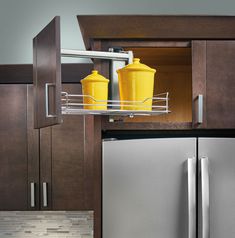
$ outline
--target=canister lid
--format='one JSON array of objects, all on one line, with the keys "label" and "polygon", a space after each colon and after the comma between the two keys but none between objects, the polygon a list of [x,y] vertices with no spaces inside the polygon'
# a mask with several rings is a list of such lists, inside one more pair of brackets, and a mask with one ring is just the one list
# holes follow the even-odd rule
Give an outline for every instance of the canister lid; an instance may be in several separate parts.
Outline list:
[{"label": "canister lid", "polygon": [[154,72],[155,74],[156,70],[152,68],[151,68],[148,66],[144,64],[140,63],[140,59],[139,58],[135,58],[134,57],[133,62],[132,64],[128,64],[128,65],[118,70],[117,71],[117,72],[122,71],[127,71],[131,70],[140,71],[145,71]]},{"label": "canister lid", "polygon": [[88,82],[88,81],[97,82],[107,82],[108,84],[109,80],[100,74],[99,74],[97,70],[93,70],[92,73],[87,76],[83,79],[82,78],[81,83]]}]

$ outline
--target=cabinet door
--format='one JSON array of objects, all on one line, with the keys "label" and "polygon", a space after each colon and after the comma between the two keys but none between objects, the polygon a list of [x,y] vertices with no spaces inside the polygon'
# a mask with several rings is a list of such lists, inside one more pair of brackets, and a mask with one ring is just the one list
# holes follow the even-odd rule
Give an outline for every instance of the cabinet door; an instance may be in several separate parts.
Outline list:
[{"label": "cabinet door", "polygon": [[[43,192],[43,187],[42,183],[47,183],[47,191],[48,205],[40,207],[43,209],[64,210],[88,210],[92,209],[93,199],[93,188],[92,169],[93,169],[91,152],[93,149],[90,138],[93,135],[88,133],[87,129],[86,116],[77,116],[65,115],[63,118],[63,122],[61,125],[57,125],[50,128],[41,129],[40,157],[41,165],[41,186]],[[69,85],[63,85],[63,90],[73,93],[81,93],[81,84],[71,84]],[[41,196],[42,201],[44,200],[43,193]]]},{"label": "cabinet door", "polygon": [[[194,127],[199,128],[217,129],[224,128],[235,128],[235,111],[234,113],[235,103],[234,93],[235,91],[235,69],[234,65],[235,53],[235,41],[193,41],[193,83]],[[203,94],[203,123],[197,123],[198,113],[198,95]]]},{"label": "cabinet door", "polygon": [[0,104],[0,168],[0,210],[27,210],[30,206],[30,198],[31,200],[29,181],[29,175],[32,179],[31,181],[36,183],[34,175],[28,172],[28,161],[32,161],[35,156],[35,151],[36,145],[33,147],[33,133],[36,133],[31,126],[27,123],[32,115],[28,109],[30,102],[28,99],[27,89],[27,85],[0,85],[0,93],[1,97]]},{"label": "cabinet door", "polygon": [[[102,233],[104,238],[112,237],[114,238],[125,237],[134,238],[147,237],[152,238],[159,237],[170,238],[174,237],[189,238],[196,237],[196,204],[195,200],[196,180],[196,159],[194,158],[196,154],[196,139],[192,138],[174,138],[170,139],[154,139],[111,141],[103,141],[103,168],[102,187],[103,191],[102,196],[103,202],[102,206],[103,212],[102,216],[103,220],[102,224],[103,228]],[[189,163],[193,169],[188,170]],[[190,162],[186,163],[191,156]]]},{"label": "cabinet door", "polygon": [[36,128],[40,128],[49,126],[57,124],[61,122],[61,104],[60,100],[61,96],[61,73],[60,32],[60,17],[55,17],[33,40],[33,67],[34,89],[34,111],[35,109],[34,126]]}]

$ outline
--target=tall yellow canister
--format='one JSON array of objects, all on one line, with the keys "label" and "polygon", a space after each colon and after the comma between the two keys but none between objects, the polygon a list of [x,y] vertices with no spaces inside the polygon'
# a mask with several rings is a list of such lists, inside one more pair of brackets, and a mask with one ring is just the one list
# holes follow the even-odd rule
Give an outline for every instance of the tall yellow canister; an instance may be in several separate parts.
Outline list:
[{"label": "tall yellow canister", "polygon": [[151,68],[146,65],[141,63],[139,58],[134,58],[132,64],[129,64],[123,68],[117,70],[118,75],[119,91],[121,101],[130,101],[128,102],[121,102],[121,110],[145,110],[149,111],[152,110],[152,99],[148,99],[153,97],[154,83],[154,77],[156,70]]},{"label": "tall yellow canister", "polygon": [[[91,74],[81,80],[82,86],[83,97],[84,109],[95,110],[106,110],[107,108],[108,90],[108,86],[109,80],[99,74],[97,70],[93,70]],[[91,105],[86,105],[89,104]]]}]

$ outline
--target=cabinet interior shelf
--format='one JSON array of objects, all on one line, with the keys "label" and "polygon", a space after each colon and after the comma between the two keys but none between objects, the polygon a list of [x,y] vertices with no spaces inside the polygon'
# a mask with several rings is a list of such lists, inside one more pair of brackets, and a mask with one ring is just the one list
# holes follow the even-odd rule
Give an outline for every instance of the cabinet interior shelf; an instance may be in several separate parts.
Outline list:
[{"label": "cabinet interior shelf", "polygon": [[[150,98],[146,98],[145,100],[141,101],[130,101],[108,100],[97,100],[90,95],[70,94],[66,92],[62,92],[61,94],[62,110],[62,114],[79,115],[88,115],[86,114],[95,115],[108,115],[127,116],[131,117],[138,116],[149,116],[165,114],[170,112],[168,104],[169,98],[169,93],[162,93]],[[96,110],[84,109],[84,106],[103,106],[107,104],[107,110]],[[145,103],[152,100],[152,105],[151,110],[146,110],[147,106]],[[84,104],[84,98],[88,98],[95,103],[91,104]],[[129,106],[134,106],[137,110],[128,110]],[[123,109],[120,109],[121,104],[123,108],[127,107],[127,110]]]}]

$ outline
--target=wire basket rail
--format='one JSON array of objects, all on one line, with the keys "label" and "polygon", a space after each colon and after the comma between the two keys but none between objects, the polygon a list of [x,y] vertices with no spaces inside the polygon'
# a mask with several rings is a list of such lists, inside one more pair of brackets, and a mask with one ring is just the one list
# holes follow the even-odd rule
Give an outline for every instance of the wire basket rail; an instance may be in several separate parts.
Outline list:
[{"label": "wire basket rail", "polygon": [[[162,93],[150,98],[146,98],[145,100],[141,101],[131,101],[109,100],[97,100],[90,95],[70,94],[66,92],[61,92],[62,110],[62,114],[79,115],[108,115],[127,116],[131,117],[138,116],[142,116],[159,115],[169,113],[169,93]],[[107,110],[96,110],[84,109],[85,106],[96,106],[97,108],[103,106],[107,106]],[[88,98],[95,103],[88,104],[84,103],[84,98]],[[146,110],[147,107],[146,104],[148,101],[152,101],[152,106]],[[137,110],[129,110],[127,109],[133,107]]]}]

